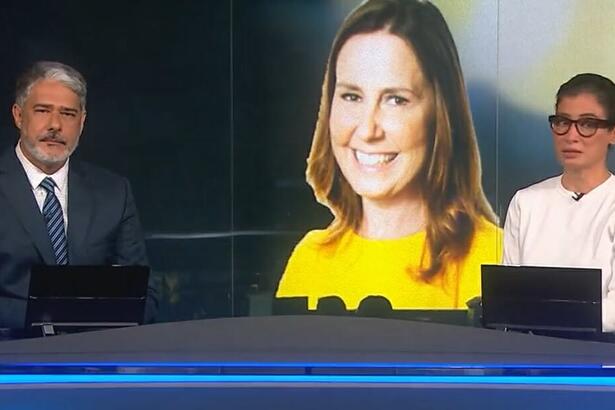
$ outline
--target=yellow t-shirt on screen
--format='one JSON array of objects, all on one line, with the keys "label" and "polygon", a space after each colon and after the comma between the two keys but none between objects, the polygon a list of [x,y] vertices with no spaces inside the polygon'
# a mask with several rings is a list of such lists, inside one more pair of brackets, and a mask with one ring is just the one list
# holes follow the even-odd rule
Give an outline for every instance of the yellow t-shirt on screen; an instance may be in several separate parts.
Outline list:
[{"label": "yellow t-shirt on screen", "polygon": [[322,244],[328,234],[328,230],[315,230],[306,234],[293,251],[279,284],[276,297],[308,297],[308,309],[315,310],[320,297],[336,296],[342,299],[348,310],[356,310],[363,299],[369,296],[382,296],[389,300],[393,309],[466,309],[466,301],[481,294],[481,264],[501,263],[501,229],[489,222],[483,221],[477,224],[468,256],[459,263],[446,266],[443,272],[427,283],[419,277],[419,269],[422,258],[426,233],[422,231],[400,239],[366,239],[349,230],[338,240],[329,244]]}]

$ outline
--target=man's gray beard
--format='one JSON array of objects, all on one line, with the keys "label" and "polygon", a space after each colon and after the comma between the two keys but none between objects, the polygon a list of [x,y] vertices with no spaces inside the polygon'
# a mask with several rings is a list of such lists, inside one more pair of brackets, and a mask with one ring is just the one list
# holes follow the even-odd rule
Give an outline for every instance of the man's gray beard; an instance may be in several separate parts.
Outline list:
[{"label": "man's gray beard", "polygon": [[61,154],[55,155],[48,154],[39,149],[36,145],[31,144],[29,140],[25,138],[20,139],[24,144],[24,148],[35,158],[42,163],[49,166],[58,164],[63,163],[69,158],[77,147],[80,139],[77,139],[74,146],[69,150],[65,150],[65,152]]}]

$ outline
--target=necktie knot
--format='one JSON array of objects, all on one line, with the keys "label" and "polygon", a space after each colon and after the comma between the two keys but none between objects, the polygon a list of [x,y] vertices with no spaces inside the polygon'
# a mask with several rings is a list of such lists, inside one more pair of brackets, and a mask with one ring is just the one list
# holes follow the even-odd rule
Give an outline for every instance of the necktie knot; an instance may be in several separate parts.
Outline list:
[{"label": "necktie knot", "polygon": [[54,192],[55,182],[51,177],[46,177],[41,181],[40,186],[44,189],[49,193],[53,193]]}]

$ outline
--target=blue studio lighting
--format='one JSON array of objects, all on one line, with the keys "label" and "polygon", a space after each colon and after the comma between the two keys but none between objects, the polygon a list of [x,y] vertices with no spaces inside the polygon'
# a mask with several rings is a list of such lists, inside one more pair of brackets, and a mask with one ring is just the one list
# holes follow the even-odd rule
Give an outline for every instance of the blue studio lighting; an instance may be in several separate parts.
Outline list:
[{"label": "blue studio lighting", "polygon": [[310,383],[379,384],[450,384],[507,385],[544,385],[615,386],[615,377],[597,376],[588,377],[566,376],[431,376],[413,376],[398,375],[394,376],[332,375],[210,375],[170,374],[5,374],[0,376],[0,384],[46,384],[69,383],[124,383],[137,384],[160,383],[289,383],[293,384]]},{"label": "blue studio lighting", "polygon": [[123,367],[176,367],[191,368],[214,367],[235,368],[233,367],[276,368],[388,368],[421,369],[553,369],[615,369],[615,365],[587,364],[515,363],[472,363],[392,362],[266,362],[258,361],[218,362],[214,361],[202,362],[171,362],[167,361],[163,362],[146,361],[140,362],[107,361],[103,362],[37,362],[15,363],[0,363],[0,367],[20,367],[24,368],[33,367],[95,367],[100,368]]}]

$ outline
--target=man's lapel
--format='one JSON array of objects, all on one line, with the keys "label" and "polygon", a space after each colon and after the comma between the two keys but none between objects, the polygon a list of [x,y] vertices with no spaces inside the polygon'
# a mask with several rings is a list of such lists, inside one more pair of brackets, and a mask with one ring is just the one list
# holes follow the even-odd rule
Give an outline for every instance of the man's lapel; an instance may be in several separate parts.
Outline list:
[{"label": "man's lapel", "polygon": [[83,172],[78,163],[71,160],[69,168],[68,183],[68,237],[69,263],[74,264],[83,264],[87,261],[86,246],[84,246],[93,211],[93,205],[91,189]]},{"label": "man's lapel", "polygon": [[[9,149],[0,156],[0,190],[8,203],[9,207],[13,209],[18,219],[30,237],[45,264],[56,264],[54,253],[43,216],[37,204],[28,179],[23,168],[16,155],[14,150]],[[2,217],[10,217],[7,214]]]}]

